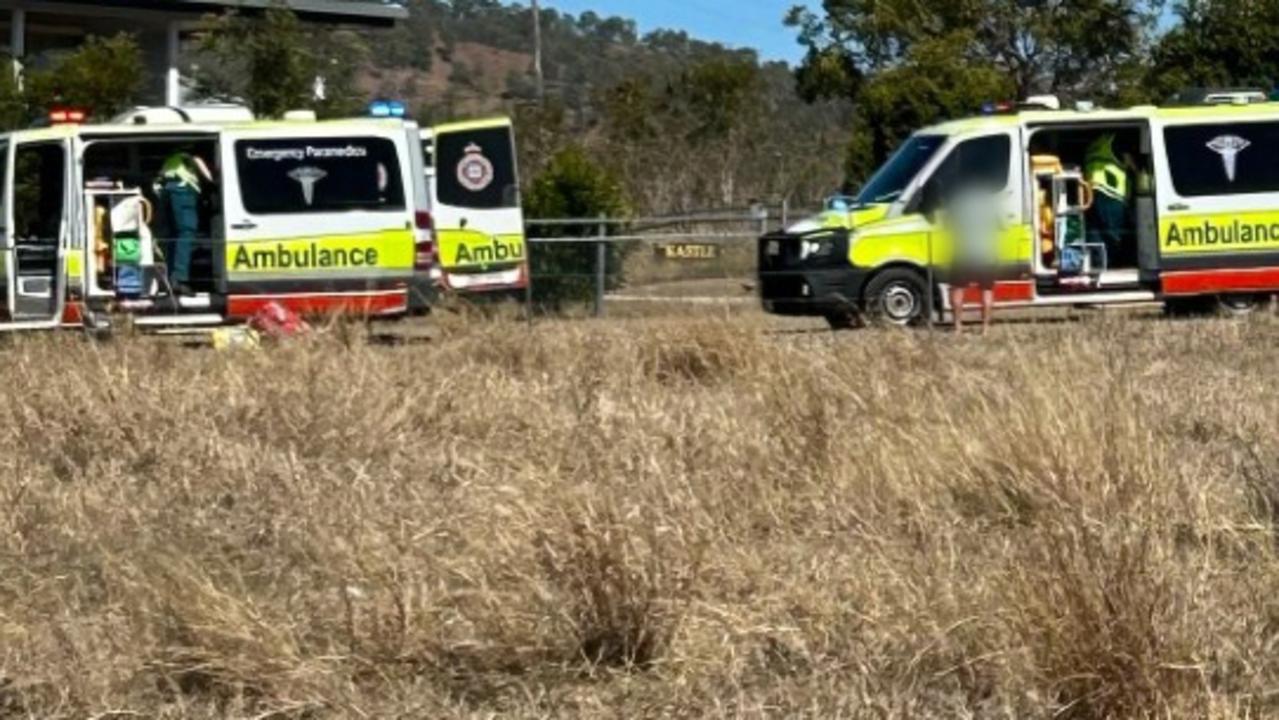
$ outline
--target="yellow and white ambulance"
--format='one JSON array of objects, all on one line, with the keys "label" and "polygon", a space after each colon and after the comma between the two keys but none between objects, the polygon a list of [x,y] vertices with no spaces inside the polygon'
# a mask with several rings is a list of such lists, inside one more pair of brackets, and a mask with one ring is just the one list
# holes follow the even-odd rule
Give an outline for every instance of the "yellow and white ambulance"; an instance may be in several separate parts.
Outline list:
[{"label": "yellow and white ambulance", "polygon": [[446,291],[492,294],[525,289],[530,281],[513,125],[507,117],[440,125],[423,131],[422,144],[427,161],[426,174],[431,213],[438,245],[440,285]]},{"label": "yellow and white ambulance", "polygon": [[[420,287],[435,256],[424,185],[417,181],[425,170],[417,125],[399,120],[302,121],[256,122],[223,114],[205,121],[183,110],[140,111],[107,125],[78,124],[79,113],[58,111],[50,127],[0,134],[0,330],[105,324],[112,315],[129,314],[138,326],[197,326],[241,322],[272,302],[304,314],[351,313],[363,316],[394,316],[407,312],[410,294]],[[179,154],[199,159],[212,176],[200,189],[191,278],[179,290],[167,279],[176,235],[170,206],[156,182],[167,159]]]},{"label": "yellow and white ambulance", "polygon": [[[1004,306],[1098,305],[1160,301],[1173,310],[1215,307],[1233,313],[1248,312],[1279,291],[1279,125],[1279,104],[1241,93],[1201,105],[1098,110],[1085,105],[1062,111],[1055,99],[927,128],[910,137],[854,198],[834,202],[823,214],[760,240],[759,281],[765,310],[779,314],[823,316],[838,327],[868,316],[897,325],[924,321],[930,306],[946,312],[952,248],[942,215],[950,189],[976,183],[988,189],[999,218],[996,302]],[[1121,219],[1108,219],[1120,242],[1098,242],[1094,184],[1087,171],[1090,151],[1100,145],[1112,149],[1127,188]]]}]

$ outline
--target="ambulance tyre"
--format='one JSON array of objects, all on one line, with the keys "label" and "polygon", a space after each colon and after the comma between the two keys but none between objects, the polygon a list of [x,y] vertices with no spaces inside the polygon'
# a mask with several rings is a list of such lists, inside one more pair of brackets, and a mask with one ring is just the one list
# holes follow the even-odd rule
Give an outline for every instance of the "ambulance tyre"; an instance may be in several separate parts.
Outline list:
[{"label": "ambulance tyre", "polygon": [[1216,307],[1219,314],[1226,317],[1241,317],[1250,315],[1257,311],[1265,308],[1271,300],[1271,296],[1264,294],[1223,294],[1216,297]]},{"label": "ambulance tyre", "polygon": [[1177,298],[1167,299],[1164,304],[1164,314],[1171,318],[1188,318],[1210,316],[1215,312],[1215,301],[1213,297],[1201,297]]},{"label": "ambulance tyre", "polygon": [[921,324],[925,321],[927,312],[927,283],[922,274],[914,270],[906,268],[890,268],[874,276],[868,284],[864,294],[868,319],[877,325],[904,327]]}]

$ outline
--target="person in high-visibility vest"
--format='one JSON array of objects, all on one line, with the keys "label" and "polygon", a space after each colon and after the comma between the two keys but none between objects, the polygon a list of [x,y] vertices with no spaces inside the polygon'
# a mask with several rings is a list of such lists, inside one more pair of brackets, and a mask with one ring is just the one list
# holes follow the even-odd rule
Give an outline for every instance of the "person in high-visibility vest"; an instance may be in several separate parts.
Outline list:
[{"label": "person in high-visibility vest", "polygon": [[168,211],[168,217],[173,233],[167,260],[171,289],[178,294],[191,294],[191,265],[199,227],[199,197],[202,191],[202,182],[213,183],[213,176],[203,159],[184,151],[179,151],[169,156],[162,166],[157,184],[163,208]]},{"label": "person in high-visibility vest", "polygon": [[1129,171],[1116,155],[1114,148],[1115,138],[1114,134],[1107,134],[1098,139],[1089,148],[1085,163],[1085,178],[1094,191],[1094,202],[1087,218],[1087,235],[1089,244],[1102,244],[1106,247],[1107,264],[1111,266],[1122,263],[1129,253],[1127,241],[1129,209],[1131,196],[1130,177]]}]

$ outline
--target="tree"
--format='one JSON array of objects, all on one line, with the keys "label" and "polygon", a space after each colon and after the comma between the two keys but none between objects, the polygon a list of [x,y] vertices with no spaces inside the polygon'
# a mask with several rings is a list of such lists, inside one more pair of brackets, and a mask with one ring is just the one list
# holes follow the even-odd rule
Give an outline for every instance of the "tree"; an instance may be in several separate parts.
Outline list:
[{"label": "tree", "polygon": [[[44,115],[50,107],[57,105],[85,108],[100,119],[109,118],[136,104],[146,80],[146,73],[141,51],[133,35],[122,33],[111,37],[90,37],[76,50],[60,57],[49,68],[27,73],[24,78],[23,99],[29,120]],[[19,117],[17,109],[20,102],[10,91],[16,88],[0,86],[0,115],[6,123]]]},{"label": "tree", "polygon": [[1246,3],[1218,0],[1188,0],[1175,7],[1180,22],[1161,39],[1154,49],[1147,86],[1156,99],[1163,99],[1187,88],[1247,86],[1270,90],[1279,82],[1279,36],[1273,31],[1279,24],[1279,0],[1252,0]]},{"label": "tree", "polygon": [[954,59],[986,63],[1008,75],[1018,93],[1105,94],[1122,65],[1141,58],[1165,0],[954,0],[927,4],[912,0],[824,0],[824,18],[801,7],[792,10],[787,23],[800,29],[800,42],[809,48],[808,70],[814,65],[852,67],[868,73],[901,64],[919,45],[940,40],[961,53]]},{"label": "tree", "polygon": [[797,75],[797,88],[808,100],[841,96],[859,103],[859,126],[871,129],[873,137],[855,137],[848,167],[855,180],[886,157],[895,141],[924,122],[974,111],[985,101],[1048,92],[1069,97],[1112,98],[1122,94],[1121,80],[1131,77],[1130,67],[1141,60],[1164,0],[952,0],[926,3],[915,0],[825,0],[821,16],[800,6],[792,10],[786,22],[799,30],[799,40],[809,51]]},{"label": "tree", "polygon": [[846,167],[849,178],[860,179],[877,167],[915,130],[945,119],[971,114],[985,102],[993,98],[1007,97],[1013,92],[1011,80],[989,64],[955,62],[955,58],[967,41],[962,35],[920,42],[901,64],[881,71],[866,82],[858,96],[858,111],[854,125],[854,137],[849,146]]},{"label": "tree", "polygon": [[[546,169],[533,182],[525,200],[525,210],[529,217],[563,219],[608,217],[617,218],[626,214],[626,206],[620,186],[610,173],[591,161],[580,147],[570,146],[553,155]],[[534,244],[530,250],[530,263],[534,280],[535,301],[543,307],[557,309],[570,302],[587,302],[593,295],[597,251],[593,242]],[[610,288],[620,284],[623,252],[616,244],[610,244],[607,251],[608,281]],[[596,227],[569,227],[565,228],[548,228],[546,234],[556,237],[590,237],[598,234]]]},{"label": "tree", "polygon": [[244,101],[257,116],[276,118],[291,110],[310,108],[322,115],[349,114],[361,99],[355,87],[356,73],[366,60],[367,52],[362,40],[353,33],[309,29],[302,24],[293,11],[283,6],[272,6],[258,18],[229,13],[213,20],[211,29],[204,35],[191,70],[199,94],[205,97]]}]

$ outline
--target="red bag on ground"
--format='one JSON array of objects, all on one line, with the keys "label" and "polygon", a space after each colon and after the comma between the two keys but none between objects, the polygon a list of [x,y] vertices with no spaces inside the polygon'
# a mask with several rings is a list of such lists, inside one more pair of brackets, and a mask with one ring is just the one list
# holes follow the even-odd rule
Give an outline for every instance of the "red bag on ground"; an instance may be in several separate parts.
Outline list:
[{"label": "red bag on ground", "polygon": [[278,339],[294,337],[305,333],[309,328],[307,324],[298,314],[276,302],[270,302],[255,313],[249,320],[248,324],[250,328],[268,337]]}]

